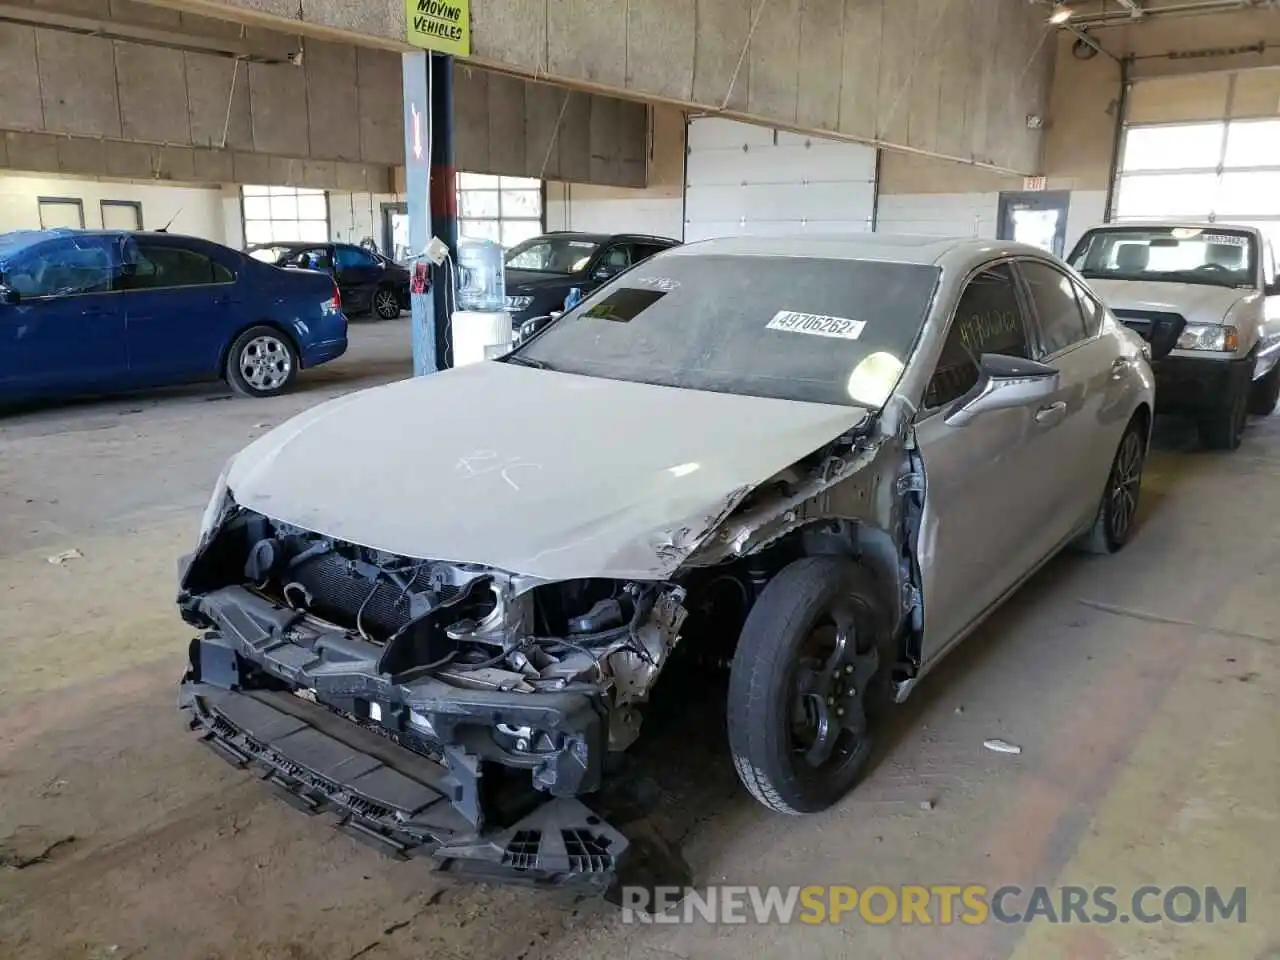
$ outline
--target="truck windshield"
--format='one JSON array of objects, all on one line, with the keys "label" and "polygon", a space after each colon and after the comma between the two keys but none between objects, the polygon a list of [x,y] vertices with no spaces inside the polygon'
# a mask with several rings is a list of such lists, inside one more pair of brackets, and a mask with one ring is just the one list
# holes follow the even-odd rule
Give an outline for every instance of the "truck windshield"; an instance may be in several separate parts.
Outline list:
[{"label": "truck windshield", "polygon": [[889,397],[913,351],[932,301],[939,272],[933,265],[789,257],[705,255],[658,255],[620,276],[564,315],[508,357],[514,362],[588,376],[742,395],[877,408]]},{"label": "truck windshield", "polygon": [[1091,230],[1078,242],[1068,261],[1087,278],[1110,280],[1142,280],[1214,285],[1229,287],[1254,286],[1256,282],[1257,244],[1251,232],[1221,228],[1187,228],[1171,227],[1110,227]]}]

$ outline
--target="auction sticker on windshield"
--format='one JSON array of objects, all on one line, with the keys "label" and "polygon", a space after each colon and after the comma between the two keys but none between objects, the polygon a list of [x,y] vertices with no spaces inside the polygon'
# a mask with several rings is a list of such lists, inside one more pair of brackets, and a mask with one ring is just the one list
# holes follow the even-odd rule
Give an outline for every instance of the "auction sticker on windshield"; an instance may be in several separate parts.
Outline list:
[{"label": "auction sticker on windshield", "polygon": [[766,325],[768,329],[842,339],[857,340],[865,326],[865,321],[838,317],[790,311],[778,311]]}]

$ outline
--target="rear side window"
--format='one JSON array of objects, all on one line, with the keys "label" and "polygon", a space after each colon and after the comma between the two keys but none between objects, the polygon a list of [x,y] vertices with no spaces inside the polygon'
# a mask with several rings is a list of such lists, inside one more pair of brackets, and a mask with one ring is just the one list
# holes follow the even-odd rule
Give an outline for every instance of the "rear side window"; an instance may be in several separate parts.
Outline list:
[{"label": "rear side window", "polygon": [[960,298],[953,321],[933,376],[926,390],[925,408],[934,408],[950,403],[966,394],[977,384],[979,377],[978,361],[983,353],[1030,359],[1025,326],[1012,272],[1006,263],[982,272],[971,280]]},{"label": "rear side window", "polygon": [[196,286],[222,282],[229,282],[234,279],[229,270],[202,253],[187,249],[139,242],[136,270],[130,282],[131,289],[151,289]]},{"label": "rear side window", "polygon": [[1027,283],[1038,321],[1040,334],[1040,356],[1050,355],[1082,341],[1087,337],[1085,323],[1072,281],[1068,276],[1047,265],[1029,261],[1019,263],[1019,268]]}]

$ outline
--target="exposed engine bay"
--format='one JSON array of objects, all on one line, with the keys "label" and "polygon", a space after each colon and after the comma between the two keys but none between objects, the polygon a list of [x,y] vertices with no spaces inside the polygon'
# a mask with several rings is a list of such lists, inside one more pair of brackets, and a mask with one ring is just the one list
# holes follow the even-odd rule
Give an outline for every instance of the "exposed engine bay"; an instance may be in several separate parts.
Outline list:
[{"label": "exposed engine bay", "polygon": [[[609,727],[609,749],[626,749],[638,733],[637,715],[622,708],[644,700],[675,646],[687,614],[685,587],[675,584],[583,580],[548,584],[471,565],[402,558],[247,514],[236,520],[247,548],[242,575],[253,593],[283,606],[323,629],[338,630],[377,649],[380,669],[401,682],[430,677],[459,688],[527,693],[585,690],[604,697],[621,714]],[[538,747],[514,730],[509,745],[523,752]]]},{"label": "exposed engine bay", "polygon": [[[689,629],[700,635],[689,655],[724,660],[757,590],[769,577],[758,561],[724,564],[691,573],[679,583],[587,579],[551,583],[475,565],[405,558],[330,538],[236,507],[185,564],[179,604],[186,621],[208,632],[193,642],[182,701],[201,735],[236,765],[265,764],[287,790],[314,807],[366,811],[350,818],[362,835],[398,852],[421,847],[441,859],[477,859],[511,868],[511,847],[531,816],[559,824],[561,837],[592,835],[611,852],[601,859],[558,860],[544,849],[526,863],[527,870],[579,875],[610,871],[627,843],[575,798],[599,790],[607,757],[625,751],[638,737],[650,693]],[[349,739],[369,731],[415,753],[436,770],[394,790],[368,791],[298,761],[298,753],[275,748],[267,733],[291,727],[297,718],[306,719],[308,736],[327,730],[335,770],[350,768],[349,745],[365,758],[370,749]],[[441,825],[439,807],[449,807],[464,821]],[[340,722],[330,727],[317,708]]]}]

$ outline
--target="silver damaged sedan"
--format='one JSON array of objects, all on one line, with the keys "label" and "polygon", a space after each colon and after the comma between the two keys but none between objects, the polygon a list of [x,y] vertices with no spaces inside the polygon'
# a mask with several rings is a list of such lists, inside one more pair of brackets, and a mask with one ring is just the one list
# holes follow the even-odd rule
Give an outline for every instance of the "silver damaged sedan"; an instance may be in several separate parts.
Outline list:
[{"label": "silver damaged sedan", "polygon": [[1148,344],[1118,323],[1077,274],[1040,250],[999,242],[874,236],[717,240],[671,249],[625,272],[503,358],[355,393],[315,407],[258,439],[228,463],[207,510],[197,549],[181,564],[180,612],[196,628],[179,702],[198,737],[235,764],[253,767],[306,811],[329,810],[340,827],[398,856],[420,854],[463,876],[608,887],[635,845],[610,819],[607,785],[676,671],[728,667],[728,746],[743,784],[761,803],[784,814],[819,812],[851,790],[867,766],[880,701],[902,700],[929,670],[1041,565],[1068,543],[1111,554],[1132,537],[1154,400]]}]

